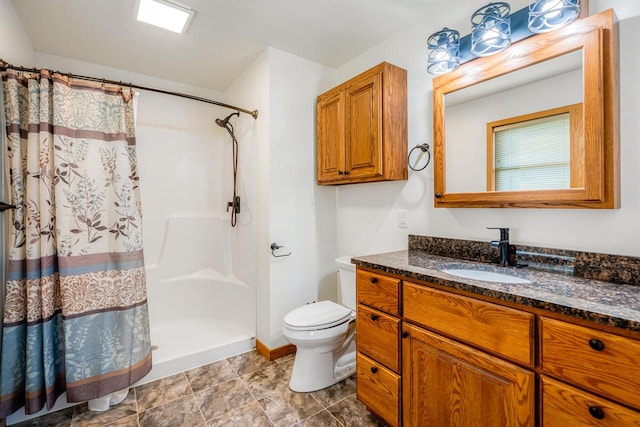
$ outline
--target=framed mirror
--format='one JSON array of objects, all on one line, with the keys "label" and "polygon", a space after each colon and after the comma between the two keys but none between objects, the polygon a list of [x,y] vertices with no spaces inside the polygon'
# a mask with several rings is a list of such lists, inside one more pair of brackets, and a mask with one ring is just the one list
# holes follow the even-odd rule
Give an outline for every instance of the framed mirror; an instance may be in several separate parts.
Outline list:
[{"label": "framed mirror", "polygon": [[619,208],[617,68],[617,28],[613,11],[609,10],[549,33],[534,35],[493,56],[476,59],[460,66],[456,71],[436,77],[433,81],[434,111],[434,194],[436,207]]}]

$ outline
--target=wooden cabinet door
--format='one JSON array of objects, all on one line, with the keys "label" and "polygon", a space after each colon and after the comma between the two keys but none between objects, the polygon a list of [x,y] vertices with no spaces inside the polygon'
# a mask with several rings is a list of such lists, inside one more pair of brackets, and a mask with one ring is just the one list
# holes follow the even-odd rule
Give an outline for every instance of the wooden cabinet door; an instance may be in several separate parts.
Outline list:
[{"label": "wooden cabinet door", "polygon": [[317,176],[319,182],[327,182],[343,180],[345,177],[344,173],[345,169],[345,126],[344,122],[345,112],[345,93],[341,90],[337,90],[325,94],[318,98],[317,111]]},{"label": "wooden cabinet door", "polygon": [[402,374],[404,427],[434,427],[474,427],[535,426],[535,381],[533,372],[412,325],[404,324],[402,329],[409,334],[403,341],[403,361]]},{"label": "wooden cabinet door", "polygon": [[382,96],[382,72],[377,72],[363,75],[347,87],[345,93],[346,121],[346,171],[349,179],[369,178],[383,175],[383,140],[382,127],[383,123]]}]

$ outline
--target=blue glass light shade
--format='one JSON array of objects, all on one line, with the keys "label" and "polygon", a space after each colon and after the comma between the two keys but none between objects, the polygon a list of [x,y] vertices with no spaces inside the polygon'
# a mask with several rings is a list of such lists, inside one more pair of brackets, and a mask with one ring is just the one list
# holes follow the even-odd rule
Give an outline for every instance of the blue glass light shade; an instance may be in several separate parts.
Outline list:
[{"label": "blue glass light shade", "polygon": [[577,19],[580,13],[580,0],[530,0],[529,5],[528,29],[533,33],[541,33],[548,32],[567,25]]},{"label": "blue glass light shade", "polygon": [[471,53],[475,56],[481,57],[491,55],[499,52],[507,48],[511,44],[510,7],[508,3],[504,2],[495,2],[487,5],[477,10],[471,17],[472,30],[471,35]]},{"label": "blue glass light shade", "polygon": [[433,34],[428,38],[427,43],[429,51],[427,71],[433,75],[438,75],[455,70],[460,64],[460,39],[459,32],[445,27],[440,31]]}]

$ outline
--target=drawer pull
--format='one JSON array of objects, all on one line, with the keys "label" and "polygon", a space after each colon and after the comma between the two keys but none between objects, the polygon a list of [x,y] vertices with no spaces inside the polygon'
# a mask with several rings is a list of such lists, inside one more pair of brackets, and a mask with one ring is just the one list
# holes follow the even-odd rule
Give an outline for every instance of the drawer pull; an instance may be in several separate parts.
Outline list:
[{"label": "drawer pull", "polygon": [[589,406],[589,412],[592,417],[599,420],[603,419],[605,416],[604,410],[600,407],[596,406]]},{"label": "drawer pull", "polygon": [[374,366],[373,365],[370,369],[373,374],[376,374],[378,370],[378,368]]},{"label": "drawer pull", "polygon": [[379,317],[381,317],[377,314],[371,314],[370,317],[370,319],[374,321],[378,320]]},{"label": "drawer pull", "polygon": [[595,338],[589,340],[589,345],[593,350],[598,351],[603,351],[605,347],[604,343],[600,340]]},{"label": "drawer pull", "polygon": [[371,283],[374,284],[378,283],[378,279],[375,277],[371,277],[370,280]]},{"label": "drawer pull", "polygon": [[402,331],[401,336],[402,338],[406,338],[409,337],[409,333],[406,331]]}]

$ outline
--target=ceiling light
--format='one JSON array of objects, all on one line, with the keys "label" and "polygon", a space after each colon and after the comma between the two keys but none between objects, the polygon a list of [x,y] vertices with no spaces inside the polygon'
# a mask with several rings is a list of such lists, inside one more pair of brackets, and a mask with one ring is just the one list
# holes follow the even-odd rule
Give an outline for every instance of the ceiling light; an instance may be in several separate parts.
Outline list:
[{"label": "ceiling light", "polygon": [[189,7],[167,0],[138,0],[137,20],[169,30],[178,33],[184,33],[188,25],[193,17],[195,12]]}]

